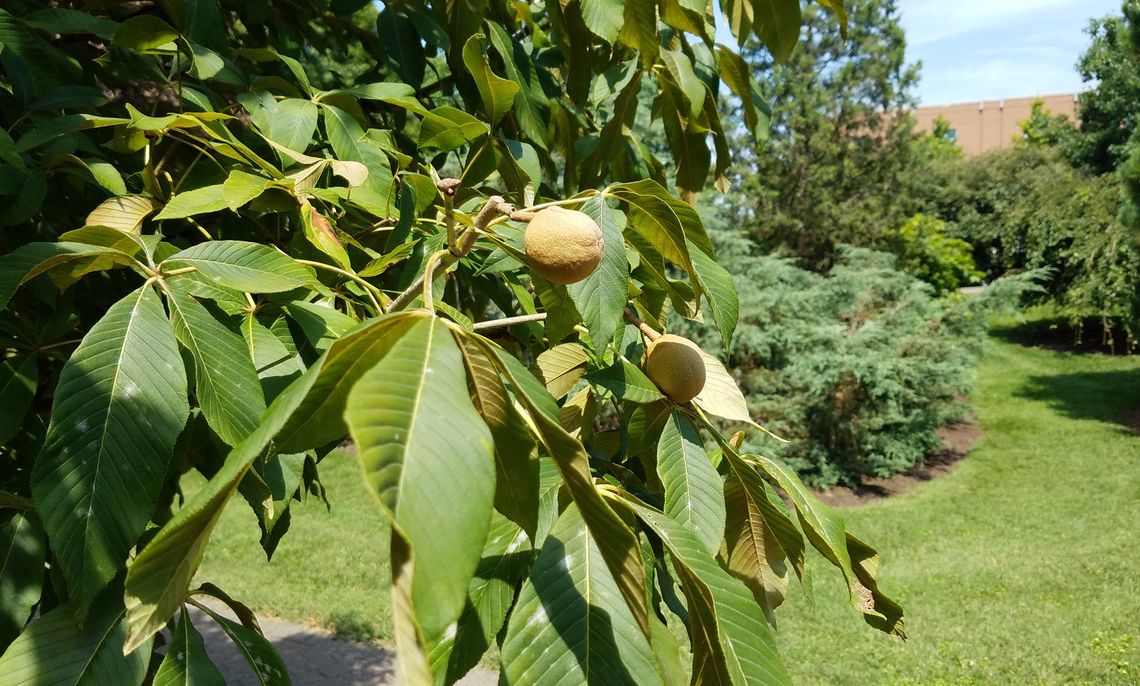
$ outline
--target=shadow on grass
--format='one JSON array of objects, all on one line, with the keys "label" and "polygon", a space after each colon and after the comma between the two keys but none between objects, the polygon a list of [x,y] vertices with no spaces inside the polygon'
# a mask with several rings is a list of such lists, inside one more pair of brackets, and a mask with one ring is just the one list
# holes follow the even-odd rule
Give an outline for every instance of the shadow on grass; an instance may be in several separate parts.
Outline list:
[{"label": "shadow on grass", "polygon": [[1140,434],[1140,369],[1119,371],[1085,372],[1029,377],[1025,385],[1013,393],[1017,397],[1046,402],[1051,408],[1072,419],[1090,419],[1119,425],[1122,431]]},{"label": "shadow on grass", "polygon": [[990,333],[1000,339],[1020,345],[1077,353],[1129,354],[1128,338],[1124,328],[1117,324],[1107,331],[1099,318],[1087,318],[1075,326],[1067,318],[1053,317],[1034,317],[1024,321],[1005,321],[991,327]]}]

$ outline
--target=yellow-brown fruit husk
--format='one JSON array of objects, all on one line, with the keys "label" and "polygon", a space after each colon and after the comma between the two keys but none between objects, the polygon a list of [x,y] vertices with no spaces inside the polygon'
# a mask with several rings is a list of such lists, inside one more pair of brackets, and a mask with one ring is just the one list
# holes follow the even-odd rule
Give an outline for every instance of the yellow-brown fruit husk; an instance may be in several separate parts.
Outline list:
[{"label": "yellow-brown fruit husk", "polygon": [[704,387],[706,379],[706,370],[699,346],[684,337],[670,334],[665,334],[649,344],[646,360],[645,370],[647,375],[664,394],[676,403],[688,402],[698,395]]},{"label": "yellow-brown fruit husk", "polygon": [[593,272],[600,262],[603,246],[602,234],[596,222],[584,213],[555,206],[543,209],[537,212],[528,224],[524,236],[524,246],[531,268],[540,276],[549,281],[559,284],[571,284],[583,280]]}]

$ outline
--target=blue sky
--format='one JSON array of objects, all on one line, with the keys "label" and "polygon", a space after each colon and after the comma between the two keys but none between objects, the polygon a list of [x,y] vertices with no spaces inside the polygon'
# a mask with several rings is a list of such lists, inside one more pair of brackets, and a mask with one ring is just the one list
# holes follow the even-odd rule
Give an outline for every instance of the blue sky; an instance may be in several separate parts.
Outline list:
[{"label": "blue sky", "polygon": [[917,92],[922,103],[929,105],[1078,91],[1083,87],[1074,66],[1089,41],[1084,31],[1090,18],[1120,12],[1121,0],[900,0],[901,18],[908,37],[908,60],[922,62],[922,76]]}]

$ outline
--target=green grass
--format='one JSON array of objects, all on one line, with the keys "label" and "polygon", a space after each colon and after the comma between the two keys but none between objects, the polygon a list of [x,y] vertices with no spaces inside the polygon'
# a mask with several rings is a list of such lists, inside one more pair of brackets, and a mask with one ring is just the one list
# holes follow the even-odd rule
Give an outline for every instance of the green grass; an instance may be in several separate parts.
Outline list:
[{"label": "green grass", "polygon": [[[872,631],[849,606],[837,574],[820,559],[814,560],[815,609],[797,591],[779,612],[781,650],[798,684],[1140,684],[1140,439],[1121,424],[1128,411],[1140,407],[1140,359],[1058,353],[991,340],[980,368],[974,402],[985,434],[979,446],[952,473],[893,499],[843,511],[853,531],[880,548],[882,586],[906,605],[910,640],[904,644]],[[295,507],[293,526],[271,563],[265,564],[252,514],[242,501],[229,506],[207,552],[203,574],[245,601],[290,619],[313,620],[350,638],[389,636],[386,554],[387,530],[350,457],[333,454],[320,469],[334,509],[330,515],[316,499]]]},{"label": "green grass", "polygon": [[975,450],[952,473],[904,495],[844,512],[850,528],[881,550],[881,584],[907,607],[909,640],[906,645],[870,631],[845,604],[845,591],[825,565],[816,564],[814,611],[799,593],[778,613],[783,654],[799,684],[1140,684],[1140,439],[1121,424],[1129,410],[1140,407],[1140,359],[1058,353],[991,341],[981,364],[973,400],[985,435]]},{"label": "green grass", "polygon": [[[207,549],[199,579],[212,581],[238,599],[260,611],[296,621],[313,622],[351,640],[384,639],[391,635],[388,556],[389,529],[373,496],[366,490],[355,458],[336,451],[319,464],[319,472],[331,506],[331,512],[318,497],[291,504],[291,527],[268,564],[259,542],[259,529],[253,512],[239,495],[226,509]],[[188,492],[200,487],[203,480],[198,478],[185,485]]]}]

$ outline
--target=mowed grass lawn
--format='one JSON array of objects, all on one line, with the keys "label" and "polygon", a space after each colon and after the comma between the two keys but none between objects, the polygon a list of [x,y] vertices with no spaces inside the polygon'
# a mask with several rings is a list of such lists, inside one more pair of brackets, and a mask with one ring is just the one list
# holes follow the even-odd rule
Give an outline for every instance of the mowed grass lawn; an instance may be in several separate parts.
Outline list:
[{"label": "mowed grass lawn", "polygon": [[[994,339],[988,344],[973,399],[984,433],[981,443],[952,473],[899,497],[843,511],[852,529],[882,551],[882,586],[906,605],[910,638],[905,644],[873,632],[847,604],[843,585],[822,559],[814,560],[814,608],[797,590],[778,614],[781,649],[797,684],[1140,684],[1140,438],[1124,426],[1130,412],[1140,407],[1140,358],[1075,355],[1019,346]],[[288,618],[313,621],[355,638],[387,637],[386,530],[350,458],[334,454],[321,467],[333,506],[331,515],[315,500],[297,507],[291,531],[268,566],[257,544],[257,526],[244,503],[235,502],[228,510],[208,550],[202,574],[250,603]]]}]

